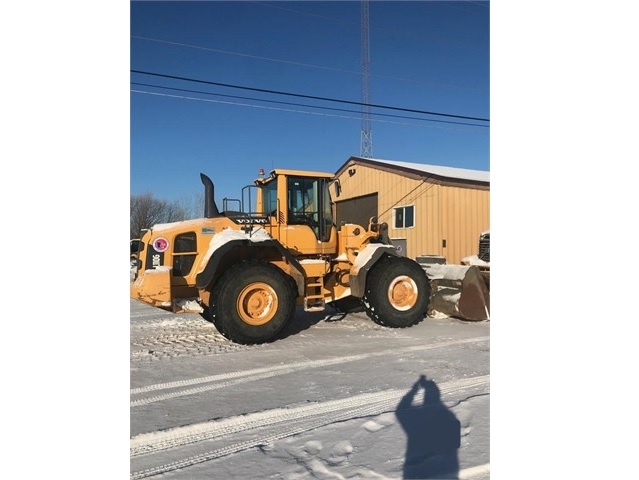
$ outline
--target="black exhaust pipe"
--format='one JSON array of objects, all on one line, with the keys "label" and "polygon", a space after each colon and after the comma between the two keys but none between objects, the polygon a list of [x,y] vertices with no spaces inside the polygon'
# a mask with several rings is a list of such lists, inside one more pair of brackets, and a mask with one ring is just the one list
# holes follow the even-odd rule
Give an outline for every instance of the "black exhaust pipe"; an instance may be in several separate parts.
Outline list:
[{"label": "black exhaust pipe", "polygon": [[200,172],[201,180],[205,188],[204,211],[204,218],[211,218],[220,217],[221,215],[216,205],[214,198],[214,187],[213,183],[208,176]]}]

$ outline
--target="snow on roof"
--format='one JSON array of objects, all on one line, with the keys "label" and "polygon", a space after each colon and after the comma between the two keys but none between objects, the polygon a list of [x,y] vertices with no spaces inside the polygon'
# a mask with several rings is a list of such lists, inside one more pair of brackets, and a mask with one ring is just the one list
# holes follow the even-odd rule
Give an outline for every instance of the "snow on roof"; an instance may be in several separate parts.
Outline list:
[{"label": "snow on roof", "polygon": [[475,170],[444,166],[389,160],[370,158],[372,159],[365,159],[357,157],[351,157],[352,160],[367,162],[368,161],[389,165],[421,172],[427,174],[432,174],[444,177],[485,182],[490,182],[490,171]]}]

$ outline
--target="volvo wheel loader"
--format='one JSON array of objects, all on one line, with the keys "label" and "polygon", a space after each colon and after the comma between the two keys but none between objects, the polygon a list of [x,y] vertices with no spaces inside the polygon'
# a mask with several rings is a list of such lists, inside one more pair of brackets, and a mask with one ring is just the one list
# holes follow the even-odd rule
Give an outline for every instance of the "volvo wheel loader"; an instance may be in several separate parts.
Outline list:
[{"label": "volvo wheel loader", "polygon": [[[292,319],[298,305],[309,311],[323,311],[327,305],[356,307],[365,310],[370,318],[380,325],[397,328],[410,327],[425,318],[430,298],[430,285],[423,269],[416,261],[400,256],[388,239],[388,226],[372,217],[367,226],[347,223],[335,226],[330,190],[339,195],[339,181],[327,173],[275,169],[268,175],[260,174],[253,184],[243,188],[241,200],[224,199],[223,210],[219,210],[214,198],[214,184],[207,175],[200,173],[205,192],[204,218],[155,225],[142,232],[137,263],[130,289],[132,298],[175,312],[198,311],[211,321],[220,333],[232,341],[243,344],[263,343],[275,339]],[[226,208],[236,202],[237,210]]]}]

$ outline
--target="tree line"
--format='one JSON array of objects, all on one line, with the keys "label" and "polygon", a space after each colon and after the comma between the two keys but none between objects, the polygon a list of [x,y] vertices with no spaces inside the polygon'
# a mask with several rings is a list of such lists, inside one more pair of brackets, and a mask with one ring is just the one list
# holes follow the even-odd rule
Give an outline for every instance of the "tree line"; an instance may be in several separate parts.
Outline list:
[{"label": "tree line", "polygon": [[203,216],[203,194],[195,195],[192,200],[184,199],[172,201],[168,201],[157,198],[151,193],[144,193],[137,195],[131,195],[130,200],[130,239],[140,238],[142,229],[147,229],[155,224],[176,222]]}]

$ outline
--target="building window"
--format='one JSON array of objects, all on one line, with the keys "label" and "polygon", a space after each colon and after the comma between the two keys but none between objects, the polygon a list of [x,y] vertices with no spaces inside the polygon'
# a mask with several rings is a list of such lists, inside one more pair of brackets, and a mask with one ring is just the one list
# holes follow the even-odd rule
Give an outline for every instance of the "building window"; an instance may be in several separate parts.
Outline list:
[{"label": "building window", "polygon": [[412,205],[410,206],[406,206],[394,208],[394,228],[409,228],[414,227],[414,206]]}]

